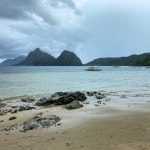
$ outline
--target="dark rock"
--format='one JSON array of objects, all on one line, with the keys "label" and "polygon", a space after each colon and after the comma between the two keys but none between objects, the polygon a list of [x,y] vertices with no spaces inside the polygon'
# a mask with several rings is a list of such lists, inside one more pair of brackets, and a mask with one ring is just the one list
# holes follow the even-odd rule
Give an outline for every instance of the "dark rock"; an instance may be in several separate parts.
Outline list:
[{"label": "dark rock", "polygon": [[94,96],[98,99],[102,99],[105,98],[105,95],[96,95]]},{"label": "dark rock", "polygon": [[90,104],[90,102],[89,101],[85,101],[84,104]]},{"label": "dark rock", "polygon": [[18,106],[16,104],[15,106],[11,106],[11,108],[18,108]]},{"label": "dark rock", "polygon": [[99,101],[98,100],[98,104],[101,104],[103,102]]},{"label": "dark rock", "polygon": [[48,105],[51,104],[51,96],[50,98],[44,97],[45,98],[41,98],[38,100],[37,101],[35,104],[35,105],[40,106]]},{"label": "dark rock", "polygon": [[74,101],[66,105],[66,109],[78,109],[84,106],[81,104],[80,103],[80,102],[76,100],[77,101]]},{"label": "dark rock", "polygon": [[6,104],[1,102],[0,103],[0,108],[2,108],[6,106]]},{"label": "dark rock", "polygon": [[91,97],[92,96],[94,96],[94,92],[87,92],[87,95]]},{"label": "dark rock", "polygon": [[109,97],[108,99],[107,97],[106,102],[110,101]]},{"label": "dark rock", "polygon": [[35,99],[30,97],[24,97],[26,98],[22,98],[21,101],[27,103],[31,103],[35,101]]},{"label": "dark rock", "polygon": [[66,143],[66,146],[70,146],[72,144]]},{"label": "dark rock", "polygon": [[25,121],[21,127],[20,132],[25,132],[29,130],[32,130],[38,128],[47,128],[53,125],[56,125],[61,119],[58,117],[54,115],[49,115],[51,116],[45,117],[36,116],[32,118],[27,121]]},{"label": "dark rock", "polygon": [[6,115],[8,111],[6,110],[8,109],[0,109],[0,116]]},{"label": "dark rock", "polygon": [[96,94],[101,95],[103,95],[99,92]]},{"label": "dark rock", "polygon": [[18,111],[22,111],[34,109],[36,108],[28,105],[24,106],[19,106],[19,107]]},{"label": "dark rock", "polygon": [[58,126],[62,125],[62,123],[57,123],[57,127]]},{"label": "dark rock", "polygon": [[21,106],[17,106],[5,107],[0,109],[0,116],[5,115],[10,112],[10,113],[14,114],[12,113],[17,113],[19,111],[23,111],[28,110],[35,109],[35,107],[27,105],[23,106],[25,105]]},{"label": "dark rock", "polygon": [[19,125],[16,124],[12,125],[8,128],[5,128],[2,130],[7,131],[15,130],[19,127],[17,126]]},{"label": "dark rock", "polygon": [[97,94],[96,90],[95,92],[94,90],[94,94]]},{"label": "dark rock", "polygon": [[8,119],[10,120],[14,120],[18,118],[16,116],[12,116]]},{"label": "dark rock", "polygon": [[[1,130],[9,131],[19,129],[20,132],[24,132],[35,129],[40,128],[47,128],[54,125],[56,126],[61,124],[61,123],[59,124],[60,119],[61,121],[60,117],[58,117],[55,115],[49,115],[44,117],[38,116],[36,114],[36,116],[32,118],[27,121],[26,121],[21,125],[19,125],[15,124],[9,127],[10,128],[5,128]],[[14,115],[12,118],[11,116],[11,119],[15,119]]]},{"label": "dark rock", "polygon": [[20,128],[20,132],[25,132],[29,130],[32,130],[39,127],[39,123],[38,125],[37,122],[31,121],[27,121],[23,123],[23,126],[21,130]]},{"label": "dark rock", "polygon": [[78,101],[82,101],[86,100],[86,97],[84,93],[80,92],[57,92],[53,94],[49,97],[47,98],[42,98],[37,101],[35,105],[41,106],[46,105],[52,104],[59,105],[63,105],[71,103],[71,102],[76,100]]},{"label": "dark rock", "polygon": [[40,117],[44,114],[41,112],[34,115],[36,116],[33,117]]},{"label": "dark rock", "polygon": [[13,113],[17,113],[19,111],[15,108],[11,109],[11,111],[12,115]]},{"label": "dark rock", "polygon": [[0,120],[0,123],[3,123],[4,121],[5,120]]}]

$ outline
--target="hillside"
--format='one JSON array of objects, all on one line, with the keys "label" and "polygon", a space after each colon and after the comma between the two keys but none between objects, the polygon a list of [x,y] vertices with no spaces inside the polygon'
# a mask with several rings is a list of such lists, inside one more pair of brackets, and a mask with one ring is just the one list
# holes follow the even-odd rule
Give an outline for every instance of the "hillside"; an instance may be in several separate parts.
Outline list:
[{"label": "hillside", "polygon": [[58,58],[55,58],[51,55],[45,52],[44,52],[38,48],[33,51],[29,53],[25,60],[21,62],[18,64],[16,65],[23,66],[81,66],[82,64],[82,63],[79,57],[74,53],[66,50],[62,52]]},{"label": "hillside", "polygon": [[77,57],[77,55],[72,52],[66,50],[64,51],[63,51],[59,57],[58,57],[56,61],[58,66],[81,66],[82,64],[82,63],[79,57]]},{"label": "hillside", "polygon": [[26,57],[22,55],[13,59],[7,59],[0,63],[0,66],[12,66],[17,64],[25,60]]},{"label": "hillside", "polygon": [[109,58],[99,58],[92,61],[86,64],[86,65],[95,66],[136,66],[138,62],[143,60],[144,58],[145,60],[145,57],[150,55],[150,53],[143,53],[145,54],[135,55],[131,55],[127,57],[123,57]]},{"label": "hillside", "polygon": [[18,64],[18,65],[33,66],[51,66],[55,65],[56,61],[56,59],[52,56],[49,54],[45,52],[44,52],[38,48],[36,49],[28,54],[28,55],[25,60]]}]

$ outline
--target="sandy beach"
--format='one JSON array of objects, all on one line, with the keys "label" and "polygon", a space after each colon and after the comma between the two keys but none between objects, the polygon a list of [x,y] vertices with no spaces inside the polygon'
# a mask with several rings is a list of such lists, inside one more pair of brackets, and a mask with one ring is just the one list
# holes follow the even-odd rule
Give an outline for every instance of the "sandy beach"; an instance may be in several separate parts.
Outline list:
[{"label": "sandy beach", "polygon": [[150,0],[0,0],[0,150],[150,150]]},{"label": "sandy beach", "polygon": [[53,126],[49,128],[43,129],[37,129],[26,132],[12,131],[0,131],[0,149],[3,150],[66,150],[104,150],[150,150],[150,120],[149,103],[148,103],[130,105],[130,107],[128,103],[125,107],[116,107],[109,105],[102,105],[98,107],[94,105],[85,105],[82,108],[74,110],[67,110],[60,106],[49,108],[42,108],[38,109],[19,112],[14,115],[18,118],[9,122],[9,116],[14,116],[13,114],[9,114],[1,116],[1,120],[4,120],[4,122],[0,123],[0,129],[2,129],[16,123],[22,123],[36,114],[42,112],[45,114],[54,114],[61,117],[60,126]]}]

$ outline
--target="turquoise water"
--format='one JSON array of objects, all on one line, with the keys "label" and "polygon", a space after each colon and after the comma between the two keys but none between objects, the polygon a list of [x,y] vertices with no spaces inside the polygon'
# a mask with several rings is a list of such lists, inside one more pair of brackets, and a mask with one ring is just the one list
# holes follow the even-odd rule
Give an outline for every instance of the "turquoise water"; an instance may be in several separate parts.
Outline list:
[{"label": "turquoise water", "polygon": [[19,96],[25,95],[29,95],[46,94],[58,91],[75,91],[80,90],[84,91],[89,90],[94,90],[112,92],[124,92],[138,94],[150,94],[150,68],[140,67],[101,67],[103,71],[99,72],[88,72],[84,70],[88,67],[18,67],[12,66],[14,67],[0,67],[0,98]]}]

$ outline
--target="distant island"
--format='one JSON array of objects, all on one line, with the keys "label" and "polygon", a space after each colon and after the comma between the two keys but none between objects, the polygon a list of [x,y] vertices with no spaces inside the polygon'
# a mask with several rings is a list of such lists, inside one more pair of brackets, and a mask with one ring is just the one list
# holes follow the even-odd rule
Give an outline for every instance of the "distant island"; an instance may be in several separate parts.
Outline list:
[{"label": "distant island", "polygon": [[12,66],[17,64],[20,63],[20,62],[25,60],[26,58],[26,57],[22,55],[13,59],[8,59],[4,60],[1,64],[0,62],[0,66]]},{"label": "distant island", "polygon": [[[23,58],[22,56],[12,59],[8,59],[4,61],[0,64],[0,66],[81,66],[83,65],[80,59],[75,53],[65,50],[62,52],[58,58],[56,58],[49,54],[43,51],[39,48],[36,49],[28,54],[26,58],[25,55]],[[18,59],[21,58],[23,59]]]},{"label": "distant island", "polygon": [[49,54],[45,52],[44,52],[38,48],[33,51],[29,53],[25,60],[24,60],[17,64],[15,65],[22,66],[82,66],[82,63],[79,57],[77,57],[75,53],[71,52],[66,50],[62,52],[60,56],[57,58],[56,58]]},{"label": "distant island", "polygon": [[145,53],[138,55],[132,55],[125,57],[117,57],[99,58],[87,63],[88,64],[83,64],[80,58],[74,53],[67,50],[65,50],[61,53],[59,57],[56,58],[49,54],[43,51],[39,48],[36,49],[28,54],[27,57],[23,56],[20,56],[16,58],[12,59],[8,59],[4,61],[0,64],[0,66],[84,66],[82,65],[89,66],[150,66],[150,53]]},{"label": "distant island", "polygon": [[122,57],[106,58],[99,58],[92,61],[86,64],[86,65],[91,66],[143,66],[148,65],[149,67],[150,63],[150,53],[142,53],[144,54],[136,55],[131,55],[126,57]]}]

